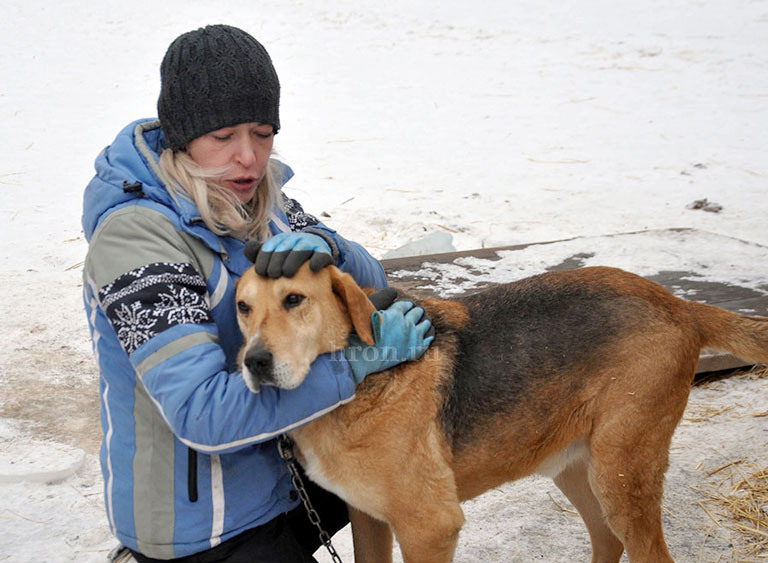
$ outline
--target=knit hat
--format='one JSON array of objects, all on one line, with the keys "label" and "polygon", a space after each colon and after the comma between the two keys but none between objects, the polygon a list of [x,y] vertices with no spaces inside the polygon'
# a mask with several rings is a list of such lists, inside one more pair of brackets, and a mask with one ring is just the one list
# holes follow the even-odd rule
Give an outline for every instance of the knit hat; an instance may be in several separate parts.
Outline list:
[{"label": "knit hat", "polygon": [[181,35],[169,46],[161,65],[161,89],[158,101],[158,114],[169,147],[175,150],[182,149],[192,140],[208,132],[246,122],[256,122],[274,125],[275,133],[279,128],[279,80],[267,51],[255,38],[240,29],[225,25],[211,25]]}]

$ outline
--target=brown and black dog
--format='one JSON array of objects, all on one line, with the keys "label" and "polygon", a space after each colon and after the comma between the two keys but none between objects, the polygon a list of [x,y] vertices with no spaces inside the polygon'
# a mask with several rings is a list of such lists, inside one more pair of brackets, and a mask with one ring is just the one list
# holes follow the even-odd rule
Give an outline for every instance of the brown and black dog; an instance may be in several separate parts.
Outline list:
[{"label": "brown and black dog", "polygon": [[[701,348],[721,348],[749,361],[768,362],[768,317],[749,317],[675,297],[660,285],[621,270],[601,267],[543,274],[455,300],[426,299],[420,302],[436,327],[436,339],[426,356],[364,380],[352,401],[291,433],[309,478],[342,497],[351,508],[356,562],[391,562],[393,531],[407,563],[451,562],[464,517],[459,502],[534,472],[550,475],[581,514],[592,540],[593,562],[616,563],[625,549],[631,562],[672,562],[661,529],[661,503],[670,439],[684,411]],[[362,340],[372,344],[371,317],[374,307],[351,277],[331,265],[313,274],[306,265],[292,278],[268,279],[250,270],[237,283],[238,320],[246,341],[240,358],[244,376],[252,390],[263,384],[292,389],[301,384],[316,356],[343,348],[353,327]],[[257,362],[248,361],[251,350],[259,350]]]}]

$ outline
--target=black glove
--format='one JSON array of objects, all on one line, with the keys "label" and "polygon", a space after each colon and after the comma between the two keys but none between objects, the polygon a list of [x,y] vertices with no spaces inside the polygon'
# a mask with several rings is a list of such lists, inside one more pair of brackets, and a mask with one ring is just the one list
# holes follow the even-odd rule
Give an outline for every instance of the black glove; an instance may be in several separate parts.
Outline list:
[{"label": "black glove", "polygon": [[386,309],[397,299],[398,293],[397,289],[391,287],[387,287],[368,296],[369,299],[377,310],[382,310]]}]

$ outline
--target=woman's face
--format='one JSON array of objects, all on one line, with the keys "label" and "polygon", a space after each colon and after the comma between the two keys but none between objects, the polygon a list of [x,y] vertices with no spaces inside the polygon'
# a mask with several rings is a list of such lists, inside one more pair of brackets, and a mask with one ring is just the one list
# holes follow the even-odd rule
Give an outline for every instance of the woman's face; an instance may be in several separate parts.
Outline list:
[{"label": "woman's face", "polygon": [[233,126],[222,128],[203,135],[190,142],[188,146],[188,154],[196,164],[206,169],[227,169],[225,173],[214,180],[217,184],[233,193],[243,204],[251,200],[266,172],[274,141],[274,129],[272,125],[257,123],[244,123]]}]

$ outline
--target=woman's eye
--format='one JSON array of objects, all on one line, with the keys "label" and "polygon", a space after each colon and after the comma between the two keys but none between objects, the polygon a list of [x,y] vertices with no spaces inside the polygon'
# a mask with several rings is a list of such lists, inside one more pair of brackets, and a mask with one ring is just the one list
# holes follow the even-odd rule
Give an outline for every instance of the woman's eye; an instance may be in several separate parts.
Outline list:
[{"label": "woman's eye", "polygon": [[218,141],[223,142],[229,140],[231,137],[231,135],[212,135],[213,138]]},{"label": "woman's eye", "polygon": [[299,305],[305,298],[305,296],[298,294],[290,294],[285,297],[283,303],[284,309],[290,309]]},{"label": "woman's eye", "polygon": [[254,132],[257,137],[261,139],[268,139],[272,137],[273,136],[273,132],[271,129],[269,132],[257,131]]},{"label": "woman's eye", "polygon": [[237,304],[237,308],[240,313],[244,315],[246,315],[251,312],[251,308],[246,302],[242,301],[238,301]]}]

